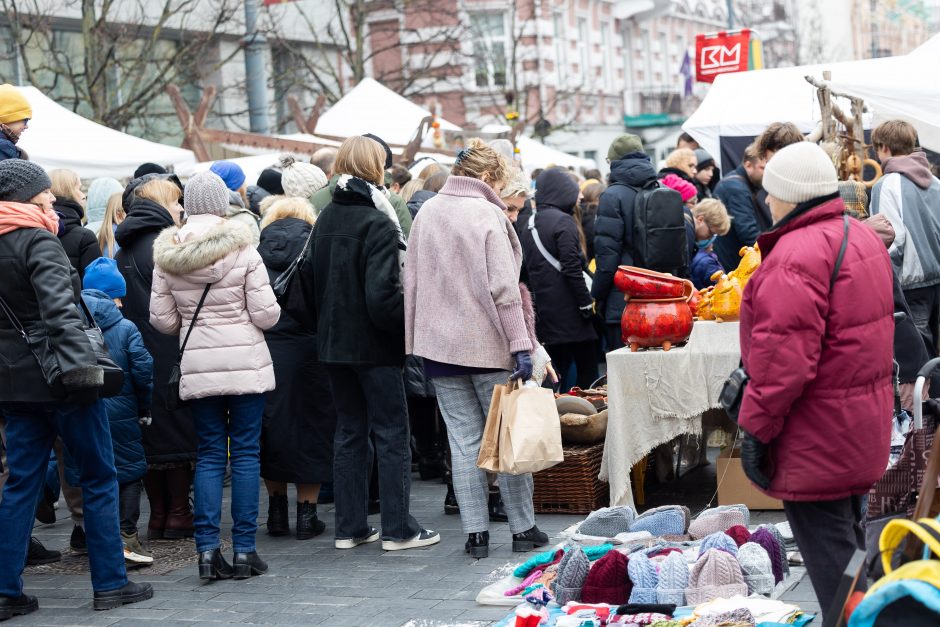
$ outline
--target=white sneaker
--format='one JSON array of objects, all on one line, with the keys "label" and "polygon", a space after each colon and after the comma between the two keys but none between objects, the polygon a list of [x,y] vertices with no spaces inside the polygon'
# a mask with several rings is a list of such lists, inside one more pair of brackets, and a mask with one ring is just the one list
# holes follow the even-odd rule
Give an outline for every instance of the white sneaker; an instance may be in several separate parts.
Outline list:
[{"label": "white sneaker", "polygon": [[126,534],[122,531],[123,548],[124,558],[126,562],[133,564],[152,564],[154,561],[152,554],[143,547],[136,532],[132,534]]},{"label": "white sneaker", "polygon": [[334,545],[336,549],[351,549],[363,544],[375,542],[380,538],[380,534],[375,528],[370,528],[368,535],[363,537],[346,539],[336,539]]},{"label": "white sneaker", "polygon": [[139,554],[125,546],[123,552],[125,561],[134,564],[151,564],[155,561],[153,557]]},{"label": "white sneaker", "polygon": [[395,541],[387,540],[382,542],[382,546],[383,550],[388,551],[402,550],[433,545],[439,543],[441,538],[438,532],[431,530],[423,530],[416,536],[408,540]]}]

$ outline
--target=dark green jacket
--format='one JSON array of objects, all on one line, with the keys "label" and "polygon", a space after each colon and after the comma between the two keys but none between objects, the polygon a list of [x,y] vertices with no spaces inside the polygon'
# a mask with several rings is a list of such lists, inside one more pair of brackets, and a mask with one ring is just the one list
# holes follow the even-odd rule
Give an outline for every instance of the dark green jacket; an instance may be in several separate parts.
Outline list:
[{"label": "dark green jacket", "polygon": [[[401,228],[406,240],[409,236],[412,224],[412,217],[404,200],[398,195],[394,193],[389,193],[389,200],[398,217]],[[328,186],[321,189],[313,195],[310,201],[318,213],[322,211],[331,202],[339,175],[334,175],[330,180]]]}]

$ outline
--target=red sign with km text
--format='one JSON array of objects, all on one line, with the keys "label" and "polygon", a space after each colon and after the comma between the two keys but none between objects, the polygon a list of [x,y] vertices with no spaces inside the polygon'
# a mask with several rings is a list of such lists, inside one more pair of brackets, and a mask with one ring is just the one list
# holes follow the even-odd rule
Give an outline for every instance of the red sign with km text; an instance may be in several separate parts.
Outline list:
[{"label": "red sign with km text", "polygon": [[714,35],[704,35],[700,34],[696,36],[696,54],[695,58],[696,76],[699,82],[712,83],[716,76],[723,73],[747,71],[749,67],[749,54],[750,32],[747,28],[733,33],[721,32]]}]

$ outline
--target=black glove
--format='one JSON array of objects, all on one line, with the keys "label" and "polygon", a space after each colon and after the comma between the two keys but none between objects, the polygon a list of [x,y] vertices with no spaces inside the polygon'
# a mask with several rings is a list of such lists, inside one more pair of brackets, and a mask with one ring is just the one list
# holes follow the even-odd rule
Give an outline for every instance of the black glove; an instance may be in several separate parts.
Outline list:
[{"label": "black glove", "polygon": [[769,477],[764,472],[765,461],[769,466],[769,445],[760,441],[753,436],[745,432],[741,448],[741,457],[743,470],[748,479],[764,490],[769,489],[773,473],[772,467],[769,472]]},{"label": "black glove", "polygon": [[82,406],[87,406],[95,403],[98,399],[99,388],[82,388],[70,391],[68,393],[64,401],[67,404]]},{"label": "black glove", "polygon": [[516,365],[515,371],[510,375],[510,380],[520,379],[524,382],[532,377],[533,365],[530,353],[526,351],[521,351],[513,354]]}]

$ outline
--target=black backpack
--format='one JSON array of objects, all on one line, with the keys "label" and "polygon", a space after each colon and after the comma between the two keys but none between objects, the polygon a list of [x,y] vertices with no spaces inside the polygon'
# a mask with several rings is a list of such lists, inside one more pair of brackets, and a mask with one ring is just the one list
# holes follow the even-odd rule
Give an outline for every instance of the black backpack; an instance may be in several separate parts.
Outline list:
[{"label": "black backpack", "polygon": [[689,266],[689,251],[686,232],[686,219],[683,202],[680,194],[676,191],[661,185],[658,179],[641,188],[633,188],[636,192],[633,221],[633,244],[636,252],[635,265],[647,269],[674,274]]}]

